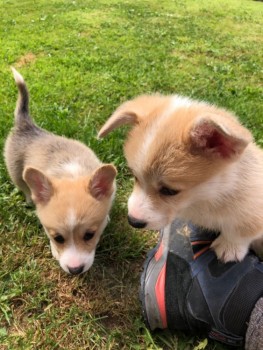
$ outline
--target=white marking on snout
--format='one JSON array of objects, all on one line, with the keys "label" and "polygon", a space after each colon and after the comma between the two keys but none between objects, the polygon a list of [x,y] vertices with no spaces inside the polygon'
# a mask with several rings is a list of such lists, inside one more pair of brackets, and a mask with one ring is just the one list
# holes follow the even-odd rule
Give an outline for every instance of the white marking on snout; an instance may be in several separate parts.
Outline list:
[{"label": "white marking on snout", "polygon": [[135,190],[131,195],[128,200],[128,212],[130,216],[139,220],[147,223],[147,228],[154,228],[158,226],[158,228],[162,226],[165,217],[154,208],[149,196],[141,189],[136,189],[136,193]]},{"label": "white marking on snout", "polygon": [[76,268],[83,265],[84,266],[83,271],[84,272],[88,270],[92,265],[94,261],[95,254],[95,250],[90,251],[92,252],[87,252],[79,251],[73,243],[69,248],[65,249],[65,250],[61,255],[59,259],[60,266],[61,266],[63,270],[69,273],[69,268]]}]

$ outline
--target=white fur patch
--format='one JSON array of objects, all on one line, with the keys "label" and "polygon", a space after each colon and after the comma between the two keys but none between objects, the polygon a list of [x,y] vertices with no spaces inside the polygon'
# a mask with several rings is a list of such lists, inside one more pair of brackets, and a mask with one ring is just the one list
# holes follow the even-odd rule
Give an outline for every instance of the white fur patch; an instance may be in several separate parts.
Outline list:
[{"label": "white fur patch", "polygon": [[74,209],[75,208],[69,208],[67,218],[67,222],[66,222],[69,229],[69,230],[73,231],[73,230],[75,227],[78,221],[77,218],[76,213]]},{"label": "white fur patch", "polygon": [[184,107],[186,108],[190,107],[193,103],[193,102],[190,98],[181,96],[179,95],[174,95],[171,102],[170,109],[172,109],[168,112],[171,113],[177,109],[180,108]]},{"label": "white fur patch", "polygon": [[71,162],[67,163],[66,163],[62,166],[64,171],[68,174],[72,175],[74,177],[80,176],[83,171],[82,167],[81,166],[78,162],[74,161]]},{"label": "white fur patch", "polygon": [[148,128],[146,134],[145,133],[145,138],[140,151],[138,164],[140,164],[145,158],[146,154],[147,154],[149,149],[154,142],[157,136],[156,136],[159,130],[159,127],[164,119],[168,117],[175,111],[180,108],[184,107],[187,108],[191,106],[194,102],[190,99],[186,97],[183,97],[178,95],[174,95],[171,100],[170,104],[167,108],[164,113],[157,118],[155,120],[152,125]]},{"label": "white fur patch", "polygon": [[215,239],[211,246],[215,251],[218,258],[225,263],[233,261],[240,261],[244,258],[248,251],[249,244],[252,242],[254,237],[251,238],[243,237],[240,239],[238,234],[236,231],[234,235],[233,236],[232,231],[228,240],[222,233],[217,239]]},{"label": "white fur patch", "polygon": [[24,80],[21,74],[13,67],[11,67],[11,69],[13,73],[15,80],[17,84],[25,84]]}]

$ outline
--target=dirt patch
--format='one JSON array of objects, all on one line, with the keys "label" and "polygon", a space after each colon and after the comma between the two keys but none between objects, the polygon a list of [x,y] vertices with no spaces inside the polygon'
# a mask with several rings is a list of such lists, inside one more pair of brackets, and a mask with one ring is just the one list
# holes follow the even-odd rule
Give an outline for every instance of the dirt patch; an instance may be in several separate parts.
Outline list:
[{"label": "dirt patch", "polygon": [[24,55],[25,56],[20,57],[16,63],[16,67],[19,68],[20,68],[35,61],[37,58],[35,54],[34,56],[34,54],[30,52]]}]

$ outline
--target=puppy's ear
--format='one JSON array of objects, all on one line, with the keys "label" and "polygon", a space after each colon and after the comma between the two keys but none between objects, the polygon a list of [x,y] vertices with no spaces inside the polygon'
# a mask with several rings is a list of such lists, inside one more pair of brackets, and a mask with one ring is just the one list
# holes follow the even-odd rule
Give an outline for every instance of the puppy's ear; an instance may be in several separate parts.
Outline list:
[{"label": "puppy's ear", "polygon": [[102,127],[99,132],[98,134],[98,138],[102,138],[108,134],[108,133],[122,125],[130,124],[134,124],[138,122],[138,117],[136,113],[132,109],[131,103],[127,102],[129,103],[125,103],[118,108],[111,116]]},{"label": "puppy's ear", "polygon": [[151,114],[153,111],[158,109],[162,104],[165,100],[164,96],[157,94],[152,95],[143,95],[139,96],[132,100],[126,102],[121,105],[112,115],[101,128],[98,134],[98,137],[101,138],[107,135],[111,131],[122,125],[129,124],[136,124]]},{"label": "puppy's ear", "polygon": [[35,204],[46,204],[50,199],[54,192],[54,190],[51,181],[42,172],[37,169],[29,167],[28,167],[24,170],[23,174],[23,178],[24,180],[27,184],[31,191],[32,199]]},{"label": "puppy's ear", "polygon": [[105,197],[109,196],[113,193],[114,189],[113,183],[116,176],[117,172],[116,168],[112,165],[110,164],[107,164],[103,165],[99,168],[95,170],[91,177],[89,184],[89,191],[93,197],[99,200],[103,199]]},{"label": "puppy's ear", "polygon": [[201,153],[206,156],[215,156],[220,158],[229,159],[236,157],[242,153],[249,143],[253,141],[253,138],[250,132],[233,118],[228,118],[217,115],[209,115],[202,117],[194,123],[190,129],[190,146],[192,153]]}]

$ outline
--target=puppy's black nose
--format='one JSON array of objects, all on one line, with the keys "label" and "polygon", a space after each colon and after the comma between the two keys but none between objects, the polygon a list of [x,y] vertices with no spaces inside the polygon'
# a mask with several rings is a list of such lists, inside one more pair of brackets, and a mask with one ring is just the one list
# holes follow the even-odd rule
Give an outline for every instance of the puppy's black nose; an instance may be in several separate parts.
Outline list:
[{"label": "puppy's black nose", "polygon": [[69,267],[68,265],[68,269],[71,274],[76,275],[81,273],[82,271],[83,273],[84,265],[81,265],[77,267]]},{"label": "puppy's black nose", "polygon": [[139,220],[133,217],[128,215],[128,221],[130,225],[136,228],[144,228],[147,224],[148,223],[141,220]]}]

